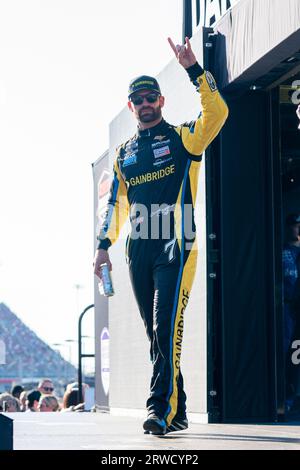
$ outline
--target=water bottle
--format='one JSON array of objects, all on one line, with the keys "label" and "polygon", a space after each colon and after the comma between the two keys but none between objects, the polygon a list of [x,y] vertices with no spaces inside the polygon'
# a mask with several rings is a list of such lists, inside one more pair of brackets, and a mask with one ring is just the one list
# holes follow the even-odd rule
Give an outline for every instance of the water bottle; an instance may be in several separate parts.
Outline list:
[{"label": "water bottle", "polygon": [[107,263],[104,263],[100,266],[101,270],[101,279],[98,285],[100,294],[105,296],[107,297],[112,296],[114,295],[114,291],[110,271]]}]

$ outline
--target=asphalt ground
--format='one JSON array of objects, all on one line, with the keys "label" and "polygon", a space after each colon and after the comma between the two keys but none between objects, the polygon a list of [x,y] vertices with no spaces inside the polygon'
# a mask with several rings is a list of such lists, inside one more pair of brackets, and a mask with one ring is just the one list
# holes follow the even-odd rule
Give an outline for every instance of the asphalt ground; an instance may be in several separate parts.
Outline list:
[{"label": "asphalt ground", "polygon": [[163,436],[144,435],[142,427],[143,419],[139,418],[113,416],[107,413],[13,413],[5,415],[14,419],[14,450],[64,450],[123,451],[140,450],[149,451],[158,450],[162,452],[173,451],[210,450],[300,450],[300,423],[287,424],[243,425],[217,424],[202,424],[190,423],[188,430],[168,434]]}]

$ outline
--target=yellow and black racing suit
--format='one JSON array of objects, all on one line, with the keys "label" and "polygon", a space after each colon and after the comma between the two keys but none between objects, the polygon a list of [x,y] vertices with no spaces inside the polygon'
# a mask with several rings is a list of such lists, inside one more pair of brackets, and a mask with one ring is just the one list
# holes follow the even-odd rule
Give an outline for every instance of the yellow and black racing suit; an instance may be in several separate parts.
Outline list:
[{"label": "yellow and black racing suit", "polygon": [[183,318],[190,294],[196,267],[197,252],[193,211],[196,199],[198,177],[202,153],[218,134],[225,122],[228,114],[228,108],[217,89],[214,79],[210,73],[205,71],[197,63],[186,70],[201,96],[202,111],[195,121],[177,126],[171,125],[164,120],[154,127],[146,130],[140,130],[129,140],[118,148],[106,216],[99,237],[99,248],[108,249],[117,239],[120,231],[129,213],[132,230],[127,242],[127,256],[133,289],[151,346],[150,353],[153,366],[150,396],[147,402],[148,411],[154,413],[169,425],[174,418],[185,418],[186,406],[186,396],[183,389],[183,379],[180,370],[180,362],[183,331]]}]

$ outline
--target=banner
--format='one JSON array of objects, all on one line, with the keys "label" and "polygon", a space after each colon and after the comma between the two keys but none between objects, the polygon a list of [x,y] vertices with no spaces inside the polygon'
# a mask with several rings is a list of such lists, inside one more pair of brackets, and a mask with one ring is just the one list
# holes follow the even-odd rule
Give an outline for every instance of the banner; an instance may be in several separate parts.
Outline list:
[{"label": "banner", "polygon": [[[95,401],[97,406],[103,408],[107,408],[109,403],[109,341],[106,339],[109,338],[108,319],[108,301],[106,297],[100,295],[98,285],[98,280],[95,275],[94,295],[95,313],[95,369],[96,367]],[[106,204],[109,196],[110,180],[110,172],[108,168],[109,160],[107,151],[92,165],[94,185],[94,249],[96,250],[98,243],[97,236],[99,232],[105,212]]]},{"label": "banner", "polygon": [[183,37],[187,36],[191,37],[193,35],[202,27],[210,27],[220,20],[220,19],[229,9],[241,0],[184,0],[183,9]]}]

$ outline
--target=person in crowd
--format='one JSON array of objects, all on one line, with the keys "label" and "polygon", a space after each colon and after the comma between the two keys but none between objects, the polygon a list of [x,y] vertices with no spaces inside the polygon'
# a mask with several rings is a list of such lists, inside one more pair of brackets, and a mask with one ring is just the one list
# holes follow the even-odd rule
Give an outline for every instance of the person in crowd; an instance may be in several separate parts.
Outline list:
[{"label": "person in crowd", "polygon": [[39,400],[41,396],[41,392],[38,390],[32,390],[27,394],[26,409],[27,407],[26,411],[29,412],[37,412],[38,410]]},{"label": "person in crowd", "polygon": [[72,389],[67,389],[64,395],[63,400],[63,406],[61,411],[65,412],[72,411],[84,411],[84,403],[80,403],[79,400],[79,389],[74,388]]},{"label": "person in crowd", "polygon": [[293,374],[295,373],[291,360],[292,355],[291,344],[295,337],[296,328],[300,321],[300,213],[298,214],[289,214],[286,219],[286,241],[283,250],[283,272],[284,294],[284,349],[286,357],[286,411],[287,415],[292,414],[300,414],[300,406],[298,410],[294,407],[297,400]]},{"label": "person in crowd", "polygon": [[51,379],[44,379],[40,381],[38,385],[38,389],[42,395],[52,395],[54,391],[54,387],[53,383]]},{"label": "person in crowd", "polygon": [[26,410],[27,395],[27,391],[23,390],[20,395],[19,402],[20,400],[20,410],[23,412],[27,411]]},{"label": "person in crowd", "polygon": [[299,268],[300,260],[299,256],[300,254],[300,214],[290,214],[286,219],[286,242],[283,249],[283,269],[284,291],[285,317],[285,331],[284,342],[285,352],[287,353],[291,343],[295,327],[297,308],[297,301],[299,300],[300,290],[300,272]]},{"label": "person in crowd", "polygon": [[20,399],[20,394],[24,391],[24,387],[20,385],[15,385],[12,389],[11,391],[11,395],[18,399]]},{"label": "person in crowd", "polygon": [[59,403],[57,399],[54,395],[42,395],[39,400],[38,407],[38,411],[43,412],[55,412],[59,411]]},{"label": "person in crowd", "polygon": [[[78,392],[79,386],[78,382],[75,382],[68,384],[66,388],[66,392],[72,390],[77,390],[77,394]],[[82,385],[82,395],[83,403],[85,400],[85,392],[88,388],[89,390],[89,385],[83,382]]]},{"label": "person in crowd", "polygon": [[10,394],[6,392],[1,394],[0,395],[0,407],[3,412],[20,412],[20,404],[17,398],[14,397]]}]

